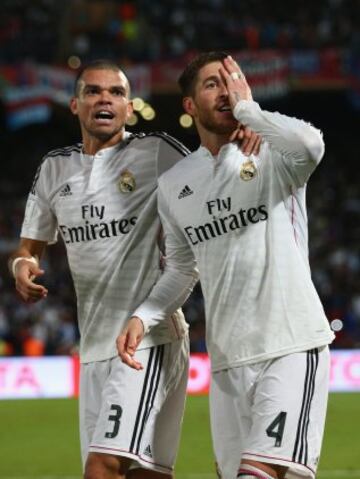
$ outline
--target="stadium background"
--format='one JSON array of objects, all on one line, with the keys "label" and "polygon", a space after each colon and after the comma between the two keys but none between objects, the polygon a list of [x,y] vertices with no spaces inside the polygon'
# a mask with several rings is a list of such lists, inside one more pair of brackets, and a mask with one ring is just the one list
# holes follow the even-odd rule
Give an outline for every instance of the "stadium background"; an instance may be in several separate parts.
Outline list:
[{"label": "stadium background", "polygon": [[[50,293],[46,301],[33,306],[21,304],[13,291],[13,282],[7,271],[7,257],[17,244],[26,196],[41,158],[50,149],[74,143],[80,138],[77,122],[68,111],[67,105],[76,68],[82,63],[98,57],[114,59],[124,65],[133,85],[133,94],[148,103],[144,108],[140,103],[130,131],[164,130],[183,141],[191,150],[197,147],[197,138],[193,127],[183,128],[178,121],[183,112],[175,83],[177,76],[192,54],[202,50],[223,49],[231,52],[241,63],[258,100],[265,108],[304,118],[323,130],[326,147],[325,158],[309,183],[308,192],[310,255],[313,277],[330,322],[339,318],[341,322],[333,323],[338,330],[332,349],[355,349],[360,347],[360,250],[359,147],[358,135],[360,115],[360,0],[279,1],[199,0],[150,1],[70,0],[63,2],[52,0],[2,0],[0,7],[0,143],[2,153],[0,183],[0,353],[3,357],[45,355],[54,356],[76,354],[78,337],[74,296],[62,243],[50,247],[44,261],[45,277]],[[337,394],[332,416],[343,425],[349,420],[349,430],[339,429],[333,422],[334,433],[348,444],[342,452],[343,464],[334,468],[347,470],[345,477],[360,477],[356,462],[351,462],[351,452],[359,457],[359,442],[352,443],[352,436],[359,425],[359,407]],[[204,331],[204,313],[200,286],[184,307],[191,330],[191,348],[193,352],[205,352]],[[206,402],[193,397],[186,426],[190,430],[185,442],[192,444],[191,422],[202,417],[207,422]],[[23,414],[30,407],[7,401],[0,408],[8,419]],[[22,476],[14,462],[4,474],[8,477]],[[211,472],[207,464],[201,467],[195,462],[187,472]],[[74,425],[70,424],[76,436],[76,415],[72,409]],[[20,431],[14,431],[14,445],[19,439]],[[201,438],[205,434],[200,426],[195,428]],[[34,470],[25,477],[41,477]],[[35,422],[27,427],[36,429],[40,426]],[[30,413],[26,418],[38,416]],[[357,377],[360,385],[359,367]]]}]

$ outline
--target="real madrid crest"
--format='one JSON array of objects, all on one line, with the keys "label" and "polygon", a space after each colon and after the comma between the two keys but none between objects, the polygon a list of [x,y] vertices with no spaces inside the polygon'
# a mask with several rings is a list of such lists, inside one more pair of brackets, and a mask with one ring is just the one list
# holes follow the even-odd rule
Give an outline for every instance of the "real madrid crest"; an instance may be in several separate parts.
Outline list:
[{"label": "real madrid crest", "polygon": [[129,193],[133,192],[136,188],[136,182],[133,174],[128,170],[124,170],[121,174],[118,183],[119,191],[123,193]]},{"label": "real madrid crest", "polygon": [[249,160],[244,162],[241,166],[240,171],[240,178],[245,181],[247,181],[251,180],[255,177],[257,173],[257,169],[253,161]]}]

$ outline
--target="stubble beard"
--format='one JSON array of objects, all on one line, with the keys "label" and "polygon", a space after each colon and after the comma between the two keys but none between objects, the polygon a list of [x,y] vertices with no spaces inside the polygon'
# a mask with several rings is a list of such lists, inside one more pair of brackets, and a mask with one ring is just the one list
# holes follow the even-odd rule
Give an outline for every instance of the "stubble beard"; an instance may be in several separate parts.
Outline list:
[{"label": "stubble beard", "polygon": [[220,122],[210,119],[212,118],[206,117],[201,117],[203,118],[199,118],[199,122],[202,124],[203,128],[212,133],[219,135],[231,135],[232,132],[236,129],[237,125],[237,121],[234,119],[233,125],[229,122],[220,123]]},{"label": "stubble beard", "polygon": [[122,131],[123,133],[124,126],[120,126],[122,127],[112,129],[111,131],[106,131],[94,128],[89,127],[85,127],[86,131],[87,131],[88,135],[102,142],[106,142],[110,140],[116,136],[121,136]]}]

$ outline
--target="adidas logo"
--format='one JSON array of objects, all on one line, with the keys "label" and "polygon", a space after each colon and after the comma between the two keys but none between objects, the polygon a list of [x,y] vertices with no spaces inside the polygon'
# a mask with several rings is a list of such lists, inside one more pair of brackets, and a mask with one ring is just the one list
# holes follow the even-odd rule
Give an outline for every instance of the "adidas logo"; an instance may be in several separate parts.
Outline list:
[{"label": "adidas logo", "polygon": [[187,196],[189,196],[194,193],[188,185],[185,185],[178,196],[178,199],[181,199]]},{"label": "adidas logo", "polygon": [[144,451],[143,454],[147,456],[152,458],[152,453],[150,445],[148,445]]},{"label": "adidas logo", "polygon": [[69,184],[66,184],[64,188],[62,188],[62,190],[60,192],[59,196],[62,197],[68,196],[72,195],[71,189]]}]

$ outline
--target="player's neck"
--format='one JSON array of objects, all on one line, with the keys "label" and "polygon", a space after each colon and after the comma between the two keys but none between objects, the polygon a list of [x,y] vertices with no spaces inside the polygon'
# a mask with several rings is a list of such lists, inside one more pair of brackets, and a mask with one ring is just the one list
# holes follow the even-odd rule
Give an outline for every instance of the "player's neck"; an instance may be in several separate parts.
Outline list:
[{"label": "player's neck", "polygon": [[222,146],[229,142],[229,135],[227,134],[221,135],[213,133],[211,133],[207,131],[208,132],[199,132],[200,139],[201,141],[201,145],[208,149],[212,155],[217,156]]},{"label": "player's neck", "polygon": [[125,131],[122,131],[108,139],[103,139],[88,135],[83,135],[83,153],[90,155],[94,155],[100,151],[100,150],[114,146],[122,141],[124,138]]}]

